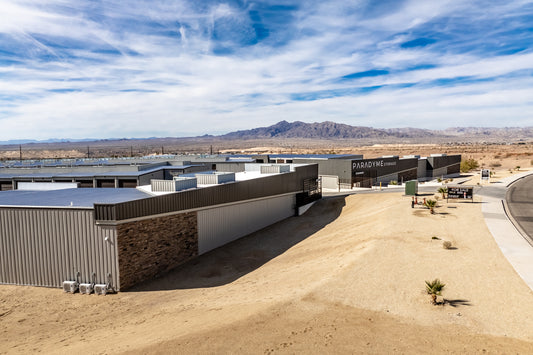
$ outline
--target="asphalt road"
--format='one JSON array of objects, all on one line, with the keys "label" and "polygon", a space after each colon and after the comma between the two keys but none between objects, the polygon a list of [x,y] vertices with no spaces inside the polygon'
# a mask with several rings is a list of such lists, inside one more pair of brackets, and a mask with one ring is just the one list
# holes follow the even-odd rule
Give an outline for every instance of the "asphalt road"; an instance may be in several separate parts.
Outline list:
[{"label": "asphalt road", "polygon": [[513,183],[507,191],[506,198],[510,213],[515,220],[530,238],[533,242],[533,175],[530,175]]}]

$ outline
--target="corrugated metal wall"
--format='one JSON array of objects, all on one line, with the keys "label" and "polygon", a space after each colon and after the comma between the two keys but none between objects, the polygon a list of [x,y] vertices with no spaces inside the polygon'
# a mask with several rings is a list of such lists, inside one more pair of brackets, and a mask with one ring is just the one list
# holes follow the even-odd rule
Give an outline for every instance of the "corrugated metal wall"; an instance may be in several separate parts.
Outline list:
[{"label": "corrugated metal wall", "polygon": [[267,176],[260,179],[255,179],[191,190],[176,193],[119,203],[111,204],[94,204],[96,221],[116,221],[184,210],[206,207],[213,205],[235,202],[302,191],[305,179],[318,179],[318,165],[296,166],[294,172],[277,175]]},{"label": "corrugated metal wall", "polygon": [[107,283],[107,273],[111,273],[113,285],[118,286],[118,268],[115,248],[116,244],[116,231],[114,227],[97,226],[94,222],[92,209],[12,208],[0,208],[0,284],[8,284],[61,287],[64,280],[75,280],[76,273],[80,272],[80,282],[91,282],[91,274],[96,272],[96,283]]},{"label": "corrugated metal wall", "polygon": [[260,170],[261,174],[280,173],[286,173],[290,172],[290,166],[288,165],[261,165]]},{"label": "corrugated metal wall", "polygon": [[323,175],[319,178],[321,178],[322,187],[324,188],[331,189],[338,189],[339,180],[338,176],[324,175]]},{"label": "corrugated metal wall", "polygon": [[172,180],[157,180],[153,179],[155,180],[151,180],[151,188],[153,192],[157,192],[164,191],[168,192],[171,191],[176,191],[176,185],[174,181]]},{"label": "corrugated metal wall", "polygon": [[197,182],[199,184],[219,184],[224,183],[231,182],[235,181],[235,173],[231,172],[213,172],[215,173],[201,174],[196,174]]},{"label": "corrugated metal wall", "polygon": [[447,175],[447,171],[448,171],[447,167],[441,167],[443,168],[433,169],[432,172],[432,177],[436,178],[438,177],[442,177],[446,175]]},{"label": "corrugated metal wall", "polygon": [[277,197],[236,204],[198,211],[198,242],[199,254],[202,254],[244,236],[284,219],[295,215],[295,195],[286,195]]}]

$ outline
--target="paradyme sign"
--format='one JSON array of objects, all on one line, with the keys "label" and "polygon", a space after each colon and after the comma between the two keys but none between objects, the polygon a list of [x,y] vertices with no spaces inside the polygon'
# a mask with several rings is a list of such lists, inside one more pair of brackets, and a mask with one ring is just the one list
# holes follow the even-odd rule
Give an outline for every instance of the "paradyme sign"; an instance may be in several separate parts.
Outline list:
[{"label": "paradyme sign", "polygon": [[392,166],[396,165],[396,161],[392,161],[386,162],[383,160],[373,160],[369,161],[353,162],[353,169],[365,169],[376,168],[381,167]]}]

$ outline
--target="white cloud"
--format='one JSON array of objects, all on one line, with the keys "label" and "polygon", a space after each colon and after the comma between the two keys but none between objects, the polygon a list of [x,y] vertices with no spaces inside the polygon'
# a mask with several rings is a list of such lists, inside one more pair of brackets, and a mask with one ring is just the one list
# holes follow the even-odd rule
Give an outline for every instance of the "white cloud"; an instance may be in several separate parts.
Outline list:
[{"label": "white cloud", "polygon": [[[407,1],[385,13],[374,11],[370,17],[364,15],[369,2],[327,2],[311,8],[302,5],[286,28],[270,28],[276,35],[254,45],[232,38],[232,33],[241,34],[240,28],[253,29],[247,14],[250,7],[238,8],[226,4],[206,5],[202,11],[186,2],[137,1],[130,5],[115,1],[102,2],[96,10],[83,1],[80,5],[65,1],[48,1],[44,7],[29,1],[4,1],[0,24],[0,40],[15,46],[12,57],[20,62],[3,64],[0,51],[0,139],[66,137],[136,137],[215,133],[266,125],[282,120],[322,121],[328,120],[357,125],[371,125],[376,127],[417,126],[431,128],[464,125],[510,125],[502,120],[512,117],[514,125],[531,125],[532,102],[528,94],[532,85],[533,55],[530,47],[519,53],[495,56],[474,47],[459,51],[456,38],[447,49],[445,39],[439,38],[435,46],[400,48],[402,43],[423,36],[417,29],[430,24],[441,29],[443,38],[460,36],[437,21],[445,16],[448,22],[458,21],[456,14],[475,15],[484,20],[505,16],[520,16],[521,1],[480,10],[480,3],[471,4],[460,1],[432,2]],[[342,81],[344,75],[376,69],[387,70],[389,74]],[[481,43],[487,27],[463,34],[466,42]],[[218,42],[212,36],[217,19],[224,19],[224,40]],[[317,95],[316,100],[294,102],[292,94]],[[228,55],[214,55],[211,50],[217,45],[228,46]],[[364,87],[379,86],[384,88],[364,93]],[[418,64],[435,66],[413,70]],[[454,81],[459,77],[470,77],[471,81]],[[449,85],[439,85],[442,80],[450,81]],[[516,71],[527,73],[521,78]]]}]

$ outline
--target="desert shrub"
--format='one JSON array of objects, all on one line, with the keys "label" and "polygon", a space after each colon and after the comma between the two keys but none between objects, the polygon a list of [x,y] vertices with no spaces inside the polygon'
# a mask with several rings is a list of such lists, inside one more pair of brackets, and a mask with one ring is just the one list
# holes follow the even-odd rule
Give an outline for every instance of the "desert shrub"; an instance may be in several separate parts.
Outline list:
[{"label": "desert shrub", "polygon": [[460,171],[463,172],[469,172],[472,170],[479,168],[479,163],[474,159],[465,159],[467,160],[462,160],[460,166]]},{"label": "desert shrub", "polygon": [[431,296],[432,302],[435,306],[437,303],[437,295],[441,295],[442,291],[443,290],[445,286],[439,279],[436,279],[432,281],[425,281],[426,287],[426,292]]},{"label": "desert shrub", "polygon": [[453,244],[449,241],[443,241],[443,248],[446,249],[451,249],[452,245]]},{"label": "desert shrub", "polygon": [[490,165],[490,167],[494,168],[499,167],[500,167],[503,165],[499,162],[492,162]]},{"label": "desert shrub", "polygon": [[427,199],[424,204],[426,207],[430,209],[431,214],[434,214],[434,209],[437,204],[437,200]]},{"label": "desert shrub", "polygon": [[432,240],[440,240],[440,238],[436,236],[434,236],[433,235]]}]

